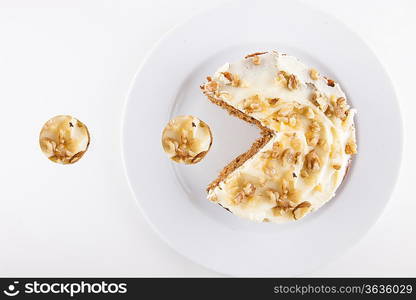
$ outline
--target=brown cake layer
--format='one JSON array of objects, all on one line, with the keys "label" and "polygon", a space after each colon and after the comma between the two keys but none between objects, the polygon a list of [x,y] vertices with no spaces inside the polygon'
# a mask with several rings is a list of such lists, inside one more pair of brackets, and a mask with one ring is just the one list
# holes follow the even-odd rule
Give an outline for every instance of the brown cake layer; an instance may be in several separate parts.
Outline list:
[{"label": "brown cake layer", "polygon": [[231,173],[245,163],[249,159],[257,153],[272,137],[272,131],[265,127],[257,120],[247,115],[230,105],[221,100],[212,97],[207,95],[208,99],[213,103],[221,107],[229,112],[229,114],[239,118],[245,121],[253,124],[260,128],[261,130],[262,137],[256,140],[248,151],[240,155],[223,168],[218,177],[212,182],[208,185],[207,191],[213,189]]}]

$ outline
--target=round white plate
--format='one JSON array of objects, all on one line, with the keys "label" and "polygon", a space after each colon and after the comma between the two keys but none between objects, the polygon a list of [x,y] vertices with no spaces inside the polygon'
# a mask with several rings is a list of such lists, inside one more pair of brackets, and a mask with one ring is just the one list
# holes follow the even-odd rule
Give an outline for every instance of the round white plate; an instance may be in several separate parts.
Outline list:
[{"label": "round white plate", "polygon": [[[244,1],[234,2],[195,17],[167,34],[152,50],[136,75],[126,105],[122,140],[125,167],[132,190],[145,216],[164,240],[181,254],[200,264],[219,272],[239,276],[289,276],[306,274],[338,255],[360,239],[380,215],[388,200],[395,184],[401,158],[402,137],[401,120],[395,94],[389,79],[376,57],[361,39],[332,17],[297,1]],[[222,109],[210,103],[201,93],[199,87],[206,77],[226,62],[239,60],[248,53],[272,49],[295,56],[340,83],[358,113],[356,118],[359,153],[354,159],[352,167],[336,197],[325,206],[300,221],[282,225],[268,223],[258,224],[238,218],[220,207],[206,200],[206,186],[215,178],[222,167],[239,154],[246,151],[259,134],[257,129],[238,119],[230,116]],[[205,121],[212,129],[214,140],[211,150],[203,161],[196,165],[186,166],[172,163],[163,152],[161,144],[161,133],[167,121],[176,115],[191,114]]]}]

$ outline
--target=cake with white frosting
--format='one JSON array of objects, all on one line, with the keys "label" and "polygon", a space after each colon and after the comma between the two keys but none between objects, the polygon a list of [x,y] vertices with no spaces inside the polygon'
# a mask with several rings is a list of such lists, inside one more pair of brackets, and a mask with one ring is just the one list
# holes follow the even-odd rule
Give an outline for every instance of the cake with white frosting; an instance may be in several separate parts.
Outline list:
[{"label": "cake with white frosting", "polygon": [[334,197],[346,174],[352,157],[357,151],[355,135],[354,117],[355,111],[350,108],[345,95],[338,83],[321,75],[314,69],[308,67],[294,57],[272,51],[248,55],[241,61],[223,66],[212,76],[207,77],[207,82],[200,87],[210,101],[228,110],[231,114],[259,127],[261,131],[261,136],[250,149],[225,166],[218,178],[208,186],[208,199],[219,204],[238,216],[259,222],[281,222],[300,219],[310,212],[317,209]]},{"label": "cake with white frosting", "polygon": [[191,164],[195,164],[201,161],[208,152],[212,144],[212,135],[209,126],[201,120],[193,116],[187,115],[185,116],[178,116],[169,121],[162,133],[162,145],[165,152],[172,160],[178,163]]},{"label": "cake with white frosting", "polygon": [[80,160],[86,152],[90,143],[90,135],[87,126],[77,119],[68,115],[58,115],[47,121],[42,128],[39,138],[39,143],[42,151],[51,161],[62,164],[72,164]]}]

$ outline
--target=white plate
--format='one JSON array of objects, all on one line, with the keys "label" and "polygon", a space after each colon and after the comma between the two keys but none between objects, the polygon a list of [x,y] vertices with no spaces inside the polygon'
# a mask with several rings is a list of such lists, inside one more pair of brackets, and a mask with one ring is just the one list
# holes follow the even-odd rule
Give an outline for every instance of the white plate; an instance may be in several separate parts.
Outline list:
[{"label": "white plate", "polygon": [[[360,239],[380,215],[388,200],[395,184],[401,158],[402,136],[401,120],[395,94],[389,79],[375,56],[360,38],[335,19],[306,5],[291,1],[242,1],[231,3],[196,17],[167,34],[152,50],[136,75],[126,104],[122,143],[126,170],[132,190],[145,216],[164,240],[181,254],[204,266],[219,272],[239,276],[287,276],[305,274],[338,255]],[[293,55],[339,82],[359,114],[356,118],[359,152],[345,181],[335,198],[319,210],[300,221],[287,224],[258,224],[238,218],[220,207],[206,200],[206,186],[215,178],[222,167],[240,153],[245,152],[259,134],[255,128],[238,119],[229,116],[225,111],[210,103],[200,92],[199,85],[223,63],[241,59],[245,54],[272,49]],[[161,144],[161,131],[172,116],[191,114],[210,124],[214,139],[212,149],[201,163],[193,166],[185,166],[172,163],[163,152]]]}]

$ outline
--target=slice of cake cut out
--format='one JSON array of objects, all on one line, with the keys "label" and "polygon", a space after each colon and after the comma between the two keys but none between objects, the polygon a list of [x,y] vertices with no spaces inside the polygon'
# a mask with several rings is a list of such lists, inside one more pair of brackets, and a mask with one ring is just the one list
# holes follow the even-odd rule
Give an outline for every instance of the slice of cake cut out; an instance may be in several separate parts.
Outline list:
[{"label": "slice of cake cut out", "polygon": [[350,108],[345,95],[338,83],[319,74],[315,69],[311,69],[294,57],[272,51],[247,55],[243,60],[220,67],[214,75],[207,77],[207,82],[200,87],[211,102],[227,110],[231,114],[260,128],[262,134],[252,147],[225,166],[217,178],[208,186],[208,199],[219,204],[238,216],[258,222],[282,222],[300,219],[309,213],[319,208],[334,197],[348,170],[352,156],[357,152],[354,121],[355,111]]}]

